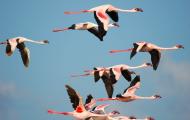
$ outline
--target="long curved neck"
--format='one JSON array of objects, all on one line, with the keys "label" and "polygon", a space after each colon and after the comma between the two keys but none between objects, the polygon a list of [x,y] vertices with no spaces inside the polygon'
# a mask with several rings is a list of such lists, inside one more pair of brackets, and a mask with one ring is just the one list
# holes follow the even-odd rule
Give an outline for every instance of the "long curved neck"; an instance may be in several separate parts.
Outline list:
[{"label": "long curved neck", "polygon": [[39,44],[46,44],[42,41],[36,41],[28,39],[25,39],[25,41],[34,43]]},{"label": "long curved neck", "polygon": [[143,64],[142,65],[136,66],[135,67],[129,66],[128,69],[134,69],[148,67]]},{"label": "long curved neck", "polygon": [[121,9],[117,9],[117,11],[122,12],[135,12],[133,10],[129,10]]},{"label": "long curved neck", "polygon": [[162,47],[157,47],[158,50],[174,50],[179,49],[175,46],[166,48]]},{"label": "long curved neck", "polygon": [[136,99],[147,99],[152,100],[155,99],[151,96],[145,96],[147,97],[143,96],[136,96]]}]

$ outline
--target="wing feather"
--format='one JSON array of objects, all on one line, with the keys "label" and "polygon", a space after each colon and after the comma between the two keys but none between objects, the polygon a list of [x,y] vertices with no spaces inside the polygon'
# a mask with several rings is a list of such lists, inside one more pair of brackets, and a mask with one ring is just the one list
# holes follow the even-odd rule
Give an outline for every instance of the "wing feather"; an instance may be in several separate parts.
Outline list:
[{"label": "wing feather", "polygon": [[161,56],[161,53],[156,49],[154,49],[149,52],[151,56],[151,60],[153,65],[153,69],[156,70],[159,64]]}]

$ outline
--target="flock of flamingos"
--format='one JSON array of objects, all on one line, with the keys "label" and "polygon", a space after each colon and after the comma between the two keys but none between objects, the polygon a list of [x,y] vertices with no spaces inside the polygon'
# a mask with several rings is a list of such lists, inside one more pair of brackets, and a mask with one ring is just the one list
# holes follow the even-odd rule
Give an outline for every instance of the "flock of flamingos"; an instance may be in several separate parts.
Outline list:
[{"label": "flock of flamingos", "polygon": [[[48,112],[50,114],[57,114],[68,115],[72,116],[77,120],[155,120],[151,117],[141,118],[137,118],[134,116],[120,116],[118,111],[115,110],[109,113],[105,112],[105,108],[110,105],[104,104],[96,106],[96,101],[101,101],[114,100],[124,102],[129,102],[140,99],[148,99],[152,100],[161,98],[161,95],[154,95],[146,97],[142,96],[135,95],[136,90],[140,88],[140,75],[137,75],[132,69],[151,67],[155,70],[157,70],[161,57],[161,52],[168,50],[174,50],[184,48],[182,45],[176,45],[172,47],[167,48],[158,46],[152,43],[150,43],[143,41],[133,43],[133,48],[122,50],[111,50],[110,53],[127,52],[131,52],[130,59],[134,57],[136,53],[141,52],[146,52],[150,54],[151,58],[151,63],[144,63],[138,66],[131,66],[124,64],[115,65],[108,67],[94,67],[93,70],[85,70],[84,74],[78,75],[73,75],[70,77],[90,76],[94,76],[95,83],[101,79],[104,83],[108,98],[104,98],[94,99],[91,94],[87,96],[85,104],[84,104],[81,96],[73,88],[68,85],[65,85],[67,92],[73,107],[75,111],[69,112],[58,112],[54,110],[49,109]],[[109,29],[107,28],[119,28],[118,20],[119,22],[118,12],[124,12],[128,13],[143,12],[142,8],[135,8],[127,10],[121,9],[109,4],[105,5],[98,6],[87,10],[82,10],[78,12],[65,12],[63,13],[68,14],[93,13],[97,24],[89,22],[74,24],[69,27],[65,28],[58,29],[54,29],[53,32],[58,32],[68,30],[86,30],[95,35],[101,42]],[[25,46],[25,42],[30,42],[38,44],[47,44],[50,42],[46,40],[36,41],[22,37],[15,37],[17,38],[12,38],[0,43],[6,45],[6,55],[11,56],[17,47],[21,55],[22,60],[25,67],[29,67],[30,57],[30,53],[29,49]],[[112,97],[114,90],[114,86],[120,78],[121,75],[131,84],[126,88],[122,94],[117,94],[116,97]],[[110,23],[110,17],[113,22],[114,23]],[[133,74],[136,76],[132,79]]]}]

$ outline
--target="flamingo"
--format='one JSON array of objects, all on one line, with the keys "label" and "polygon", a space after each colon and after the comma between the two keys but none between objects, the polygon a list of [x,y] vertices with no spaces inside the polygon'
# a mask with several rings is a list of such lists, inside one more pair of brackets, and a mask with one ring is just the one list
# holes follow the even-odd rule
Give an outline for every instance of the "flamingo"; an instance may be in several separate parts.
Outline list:
[{"label": "flamingo", "polygon": [[140,88],[140,77],[141,76],[137,75],[130,84],[130,86],[126,89],[124,91],[122,95],[121,94],[117,94],[115,98],[100,98],[95,101],[99,101],[112,100],[115,100],[123,102],[128,102],[140,99],[148,99],[152,100],[161,98],[161,96],[159,95],[155,95],[147,97],[146,97],[135,95],[136,90]]},{"label": "flamingo", "polygon": [[130,69],[134,69],[148,67],[153,65],[149,63],[144,63],[141,65],[133,67],[125,64],[123,64],[115,65],[110,67],[104,68],[106,67],[95,67],[94,70],[88,70],[84,71],[86,72],[85,74],[77,75],[72,75],[72,77],[86,76],[93,75],[94,77],[95,82],[99,81],[100,77],[102,79],[106,89],[107,94],[109,98],[113,98],[112,97],[114,90],[114,84],[116,84],[119,79],[121,75],[122,74],[124,78],[128,81],[131,81],[131,74],[135,74],[135,72],[131,71],[130,70]]},{"label": "flamingo", "polygon": [[112,117],[114,118],[110,120],[155,120],[155,119],[151,117],[147,117],[142,119],[139,119],[133,116],[119,116],[115,117]]},{"label": "flamingo", "polygon": [[17,48],[18,48],[21,55],[22,60],[25,67],[28,67],[29,65],[30,57],[30,53],[29,49],[25,46],[24,42],[30,42],[38,44],[48,44],[49,42],[48,40],[36,41],[23,37],[17,37],[9,39],[8,38],[5,42],[1,42],[0,44],[5,44],[6,46],[6,52],[7,56],[11,56],[15,50]]},{"label": "flamingo", "polygon": [[[86,119],[90,117],[97,116],[104,116],[106,115],[101,115],[93,113],[85,109],[85,105],[83,103],[82,98],[73,88],[68,85],[65,85],[65,86],[67,90],[68,96],[69,94],[70,102],[71,102],[74,109],[74,111],[70,112],[58,112],[54,110],[50,109],[48,109],[48,113],[51,114],[60,114],[73,116],[76,120],[82,120]],[[86,98],[88,99],[88,97]],[[90,100],[86,100],[88,101]]]},{"label": "flamingo", "polygon": [[[113,111],[107,114],[107,116],[101,116],[91,117],[91,119],[89,117],[89,120],[105,120],[109,120],[110,117],[120,114],[121,113],[116,110]],[[107,104],[102,104],[104,105],[99,105],[94,107],[92,110],[93,113],[100,114],[106,114],[105,109],[107,107],[111,105]]]},{"label": "flamingo", "polygon": [[[98,25],[91,22],[86,22],[82,23],[74,24],[67,28],[59,29],[54,29],[53,32],[58,32],[68,30],[87,30],[94,35],[100,39],[100,41],[103,41],[103,37],[99,31],[98,29]],[[111,28],[112,27],[118,27],[120,26],[116,23],[112,23],[107,26],[109,27]]]},{"label": "flamingo", "polygon": [[127,12],[125,13],[133,12],[131,13],[138,12],[142,12],[144,11],[140,8],[133,8],[129,10],[126,10],[118,8],[110,4],[107,4],[99,6],[86,10],[82,10],[78,12],[63,12],[66,14],[73,14],[88,13],[94,13],[94,17],[96,21],[98,24],[98,28],[99,30],[102,34],[102,36],[106,35],[108,28],[109,20],[109,16],[114,22],[118,22],[119,21],[118,12]]},{"label": "flamingo", "polygon": [[179,44],[172,47],[167,48],[163,47],[160,47],[154,44],[143,41],[141,42],[137,42],[133,43],[134,48],[130,48],[125,50],[111,50],[110,53],[125,52],[131,52],[130,59],[132,59],[133,55],[134,57],[136,53],[139,52],[149,52],[151,56],[151,61],[153,65],[153,69],[156,70],[157,70],[157,68],[159,64],[161,56],[161,51],[174,50],[182,48],[184,49],[185,48],[181,45],[179,45]]}]

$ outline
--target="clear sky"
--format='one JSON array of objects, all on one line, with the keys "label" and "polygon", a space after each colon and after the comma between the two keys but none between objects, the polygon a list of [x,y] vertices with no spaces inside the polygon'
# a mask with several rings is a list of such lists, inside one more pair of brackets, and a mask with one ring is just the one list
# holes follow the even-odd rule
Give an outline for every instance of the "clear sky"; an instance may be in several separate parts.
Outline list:
[{"label": "clear sky", "polygon": [[[145,40],[143,41],[151,42],[164,47],[169,47],[178,44],[184,45],[185,50],[168,51],[163,53],[160,64],[157,71],[153,71],[151,68],[135,70],[141,75],[142,81],[141,87],[136,94],[147,96],[155,94],[160,94],[163,98],[156,101],[140,100],[129,103],[113,102],[107,102],[112,105],[106,110],[109,111],[116,109],[123,115],[133,115],[139,117],[152,116],[158,120],[186,120],[190,119],[190,103],[189,105],[190,97],[189,93],[190,77],[189,71],[190,65],[190,50],[189,46],[190,42],[190,13],[189,0],[111,0],[33,0],[0,0],[0,42],[13,37],[22,36],[35,40],[46,39],[50,41],[50,45],[40,45],[25,43],[31,52],[31,61],[28,69],[24,68],[18,50],[10,57],[5,56],[5,46],[0,46],[0,101],[0,120],[69,120],[73,118],[60,115],[51,115],[47,114],[47,109],[50,108],[59,111],[73,111],[64,86],[68,84],[74,88],[84,97],[90,93],[96,98],[105,97],[106,93],[102,81],[94,84],[93,77],[71,79],[70,74],[81,74],[83,70],[90,69],[96,66],[110,66],[123,63],[133,66],[139,65],[145,62],[150,62],[150,56],[145,53],[138,53],[131,61],[129,58],[129,53],[109,54],[108,51],[112,49],[123,49],[131,47],[133,42]],[[135,7],[143,8],[144,13],[119,13],[120,19],[119,23],[121,27],[118,29],[110,29],[103,41],[105,42],[100,42],[97,38],[85,31],[69,31],[57,33],[52,32],[52,28],[65,27],[72,25],[70,24],[90,21],[95,22],[92,14],[69,15],[64,15],[63,11],[74,11],[91,8],[103,4],[111,4],[119,8],[128,9]],[[118,93],[122,92],[129,84],[122,77],[115,86],[114,96]]]}]

